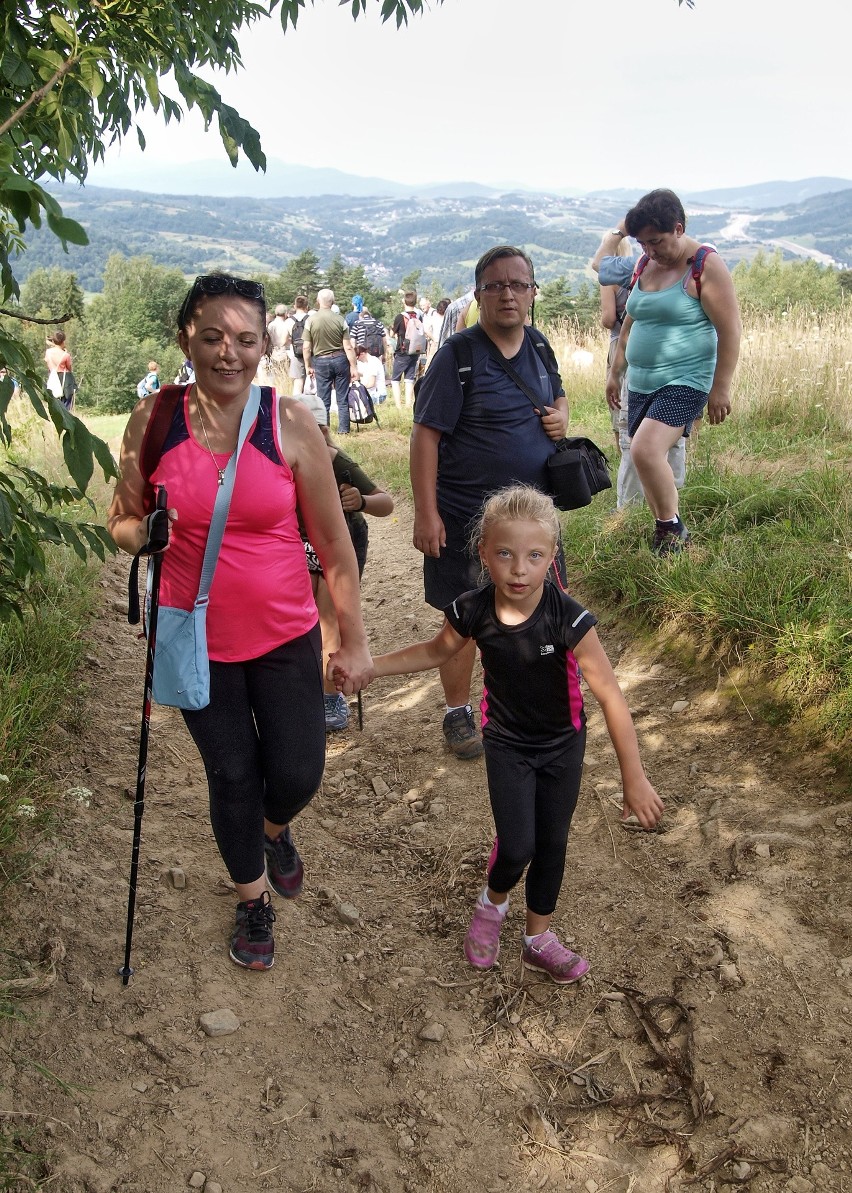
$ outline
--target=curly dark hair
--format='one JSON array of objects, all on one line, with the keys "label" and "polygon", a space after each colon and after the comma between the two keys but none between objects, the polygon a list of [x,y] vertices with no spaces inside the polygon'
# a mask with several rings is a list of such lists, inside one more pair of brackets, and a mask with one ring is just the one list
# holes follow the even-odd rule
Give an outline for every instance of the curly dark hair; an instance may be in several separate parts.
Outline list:
[{"label": "curly dark hair", "polygon": [[673,191],[663,188],[654,190],[643,196],[633,208],[626,215],[624,225],[628,235],[635,238],[642,229],[649,226],[661,232],[668,233],[673,232],[677,223],[686,228],[686,215],[681,201]]}]

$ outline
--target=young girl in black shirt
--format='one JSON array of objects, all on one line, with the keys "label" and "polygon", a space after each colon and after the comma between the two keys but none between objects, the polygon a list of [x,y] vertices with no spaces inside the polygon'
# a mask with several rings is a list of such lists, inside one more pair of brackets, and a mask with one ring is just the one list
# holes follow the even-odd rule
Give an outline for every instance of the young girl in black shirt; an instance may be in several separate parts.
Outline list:
[{"label": "young girl in black shirt", "polygon": [[[464,942],[465,956],[474,967],[487,970],[496,962],[509,893],[526,872],[526,928],[522,955],[525,966],[546,973],[557,983],[576,982],[588,972],[590,963],[563,945],[549,927],[562,882],[569,827],[578,796],[586,736],[579,670],[601,707],[619,761],[623,790],[623,818],[633,812],[644,829],[654,829],[663,813],[663,802],[644,774],[629,708],[594,628],[596,618],[547,578],[557,548],[559,521],[551,499],[533,487],[517,485],[499,491],[487,500],[471,537],[490,578],[487,584],[463,595],[446,608],[443,627],[433,639],[373,659],[378,677],[438,668],[474,638],[481,652],[484,675],[482,728],[489,792],[497,833],[496,852]],[[345,678],[331,659],[329,667],[337,682]]]}]

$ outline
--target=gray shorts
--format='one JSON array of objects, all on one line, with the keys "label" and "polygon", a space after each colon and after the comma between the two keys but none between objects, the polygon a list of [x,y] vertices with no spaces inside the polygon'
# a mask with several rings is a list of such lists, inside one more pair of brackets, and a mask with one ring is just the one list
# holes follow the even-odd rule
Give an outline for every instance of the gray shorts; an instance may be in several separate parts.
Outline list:
[{"label": "gray shorts", "polygon": [[289,376],[292,379],[304,379],[306,376],[306,370],[303,361],[293,354],[290,359]]}]

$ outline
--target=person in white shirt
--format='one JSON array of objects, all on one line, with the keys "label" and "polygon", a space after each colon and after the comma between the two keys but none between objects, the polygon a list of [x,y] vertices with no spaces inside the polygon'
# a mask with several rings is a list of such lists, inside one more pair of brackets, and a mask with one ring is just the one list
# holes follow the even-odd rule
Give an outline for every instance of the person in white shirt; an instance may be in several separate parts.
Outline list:
[{"label": "person in white shirt", "polygon": [[365,347],[356,349],[356,360],[359,377],[375,403],[381,403],[385,401],[387,394],[387,387],[386,376],[383,362],[377,357],[369,354]]}]

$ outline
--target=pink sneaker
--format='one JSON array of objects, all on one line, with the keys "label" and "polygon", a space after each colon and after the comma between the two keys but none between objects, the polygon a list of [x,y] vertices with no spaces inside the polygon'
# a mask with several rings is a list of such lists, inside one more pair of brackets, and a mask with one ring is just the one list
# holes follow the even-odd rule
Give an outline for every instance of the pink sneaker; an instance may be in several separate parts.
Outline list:
[{"label": "pink sneaker", "polygon": [[496,907],[477,901],[472,920],[464,941],[464,953],[470,964],[479,969],[490,969],[496,961],[500,950],[499,938],[504,917]]},{"label": "pink sneaker", "polygon": [[547,973],[556,984],[567,984],[575,982],[588,973],[590,966],[588,961],[561,944],[557,936],[549,930],[536,937],[532,943],[523,947],[522,958],[524,964],[527,968]]}]

